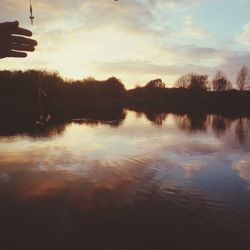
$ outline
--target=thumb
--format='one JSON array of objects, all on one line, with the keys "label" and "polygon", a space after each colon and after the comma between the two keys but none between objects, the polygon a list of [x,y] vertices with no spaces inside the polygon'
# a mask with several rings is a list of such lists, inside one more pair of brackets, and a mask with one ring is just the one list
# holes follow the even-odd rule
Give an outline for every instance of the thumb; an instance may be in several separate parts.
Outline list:
[{"label": "thumb", "polygon": [[13,21],[15,22],[10,22],[0,23],[0,32],[3,33],[8,33],[12,31],[13,31],[18,28],[19,24],[18,21]]}]

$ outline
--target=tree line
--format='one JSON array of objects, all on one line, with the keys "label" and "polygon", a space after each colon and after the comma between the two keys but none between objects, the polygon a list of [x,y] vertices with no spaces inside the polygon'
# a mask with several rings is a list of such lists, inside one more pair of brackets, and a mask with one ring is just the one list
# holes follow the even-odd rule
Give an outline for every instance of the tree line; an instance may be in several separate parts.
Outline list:
[{"label": "tree line", "polygon": [[[218,70],[215,75],[211,81],[209,81],[208,77],[210,76],[196,73],[190,73],[180,76],[176,81],[173,88],[187,89],[191,90],[212,91],[227,91],[235,89],[232,83],[228,78],[224,72],[220,70]],[[250,70],[244,65],[237,74],[235,84],[236,89],[240,91],[250,90]],[[152,80],[145,85],[144,88],[158,88],[162,89],[167,88],[165,83],[159,78]],[[139,85],[137,85],[136,88],[143,88]]]},{"label": "tree line", "polygon": [[33,113],[37,112],[42,113],[45,109],[47,113],[60,113],[63,117],[66,113],[71,116],[77,116],[82,112],[98,112],[101,114],[103,109],[126,108],[138,111],[147,111],[151,109],[164,112],[191,112],[199,110],[205,112],[230,112],[246,114],[250,113],[248,108],[250,104],[250,91],[246,91],[250,88],[250,82],[249,71],[247,67],[243,66],[236,76],[236,85],[238,90],[233,89],[233,85],[222,71],[218,71],[210,82],[207,75],[193,73],[187,74],[179,77],[176,82],[174,88],[168,88],[160,78],[149,81],[144,87],[138,86],[132,89],[127,90],[121,80],[115,77],[111,77],[105,80],[100,81],[90,77],[82,80],[70,80],[64,79],[56,72],[38,71],[34,70],[22,71],[0,71],[0,113],[6,113],[6,118],[11,113],[23,113],[28,110]]},{"label": "tree line", "polygon": [[[208,75],[201,75],[194,73],[192,73],[182,76],[176,81],[175,86],[179,88],[195,89],[200,90],[221,91],[233,90],[233,85],[224,72],[220,70],[219,69],[211,81],[208,80]],[[250,78],[249,69],[245,66],[243,66],[237,74],[236,80],[236,84],[235,84],[238,90],[241,91],[248,90],[250,87]]]},{"label": "tree line", "polygon": [[[120,98],[125,96],[128,91],[126,89],[123,83],[117,77],[111,77],[106,80],[102,81],[97,80],[91,77],[81,80],[64,80],[57,72],[53,72],[30,70],[24,72],[22,71],[0,71],[0,96],[7,95],[17,95],[22,96],[37,95],[37,90],[40,86],[48,95],[55,97],[64,97],[93,99],[98,98]],[[204,75],[195,73],[190,73],[179,77],[176,81],[174,87],[175,88],[206,91],[227,91],[233,89],[233,85],[224,72],[219,69],[211,81],[208,80],[208,75]],[[237,74],[235,85],[239,91],[250,90],[250,76],[249,69],[244,65]],[[159,78],[150,81],[143,87],[137,85],[134,89],[142,88],[149,89],[163,89],[167,88],[165,83]]]},{"label": "tree line", "polygon": [[121,81],[115,77],[108,78],[107,80],[101,81],[97,80],[93,78],[88,78],[81,80],[73,81],[75,80],[64,80],[57,72],[53,72],[30,70],[24,72],[22,71],[8,71],[0,71],[0,97],[13,97],[20,98],[20,97],[32,99],[36,99],[39,94],[43,93],[44,98],[46,97],[56,99],[68,98],[73,99],[96,99],[100,98],[103,99],[116,98],[120,98],[124,96],[126,92],[125,87]]}]

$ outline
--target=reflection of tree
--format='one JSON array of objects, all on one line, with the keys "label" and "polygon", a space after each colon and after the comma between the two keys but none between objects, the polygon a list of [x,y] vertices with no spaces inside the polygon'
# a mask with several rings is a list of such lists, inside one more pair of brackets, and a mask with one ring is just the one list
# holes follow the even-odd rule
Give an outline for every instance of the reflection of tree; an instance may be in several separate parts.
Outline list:
[{"label": "reflection of tree", "polygon": [[82,118],[79,119],[74,119],[73,118],[74,122],[82,123],[93,126],[102,125],[108,125],[112,127],[117,127],[121,125],[125,119],[127,114],[127,112],[123,109],[118,108],[116,109],[111,109],[91,110],[85,110],[84,115],[85,116],[81,117],[80,115],[77,116]]},{"label": "reflection of tree", "polygon": [[196,113],[198,114],[191,114],[179,115],[175,115],[175,121],[178,127],[184,130],[189,131],[206,131],[207,129],[207,116],[204,114],[200,114]]},{"label": "reflection of tree", "polygon": [[212,115],[211,120],[212,129],[213,129],[217,136],[219,136],[221,134],[225,133],[226,130],[229,129],[230,125],[231,125],[231,121],[229,119],[225,118],[220,115]]},{"label": "reflection of tree", "polygon": [[181,129],[190,131],[191,125],[190,120],[187,115],[175,115],[174,118],[175,121],[177,126],[179,127],[177,128],[181,128]]},{"label": "reflection of tree", "polygon": [[164,125],[163,124],[163,123],[166,119],[168,115],[168,113],[164,113],[162,112],[163,113],[151,112],[146,112],[145,114],[148,120],[151,121],[158,126]]},{"label": "reflection of tree", "polygon": [[142,117],[143,116],[143,112],[136,111],[138,112],[134,113],[136,114],[136,118],[138,118],[138,119]]},{"label": "reflection of tree", "polygon": [[248,130],[246,126],[247,125],[247,121],[241,118],[240,118],[237,123],[235,128],[235,132],[240,144],[242,145],[244,144],[246,139],[248,135]]},{"label": "reflection of tree", "polygon": [[65,123],[58,123],[60,124],[55,124],[47,126],[42,126],[39,128],[36,127],[32,130],[27,132],[26,134],[32,137],[37,138],[53,138],[62,135],[64,132],[67,124]]},{"label": "reflection of tree", "polygon": [[76,119],[72,121],[75,123],[87,125],[93,127],[101,125],[107,125],[111,127],[118,127],[122,124],[123,120],[117,119],[119,120],[102,120],[88,119],[82,118],[84,119]]},{"label": "reflection of tree", "polygon": [[116,127],[120,126],[125,119],[127,114],[125,110],[121,109],[114,109],[112,110],[101,110],[95,111],[91,110],[86,110],[85,114],[79,113],[71,114],[63,113],[63,117],[57,116],[52,116],[52,120],[48,121],[48,123],[41,125],[36,124],[36,115],[31,114],[24,117],[19,115],[16,116],[10,115],[0,123],[0,136],[14,136],[22,134],[25,134],[34,138],[38,138],[42,137],[47,138],[51,138],[63,134],[66,126],[73,121],[78,123],[90,125],[90,126],[105,125],[112,127]]},{"label": "reflection of tree", "polygon": [[65,131],[66,123],[53,120],[52,122],[48,122],[46,125],[38,125],[35,123],[35,119],[32,119],[32,117],[22,117],[22,119],[16,119],[19,117],[10,117],[10,119],[9,120],[5,120],[4,123],[0,123],[0,137],[9,137],[24,134],[29,136],[33,138],[52,138],[61,135]]}]

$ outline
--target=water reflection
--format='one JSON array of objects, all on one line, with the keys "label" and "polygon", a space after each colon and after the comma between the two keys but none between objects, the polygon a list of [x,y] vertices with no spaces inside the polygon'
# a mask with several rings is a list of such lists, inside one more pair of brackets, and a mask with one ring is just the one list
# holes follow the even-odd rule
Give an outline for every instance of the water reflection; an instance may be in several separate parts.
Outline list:
[{"label": "water reflection", "polygon": [[248,135],[249,122],[250,121],[242,118],[241,118],[239,119],[238,120],[235,128],[235,132],[237,136],[240,143],[240,144],[244,144]]},{"label": "water reflection", "polygon": [[[230,129],[232,125],[235,129],[235,134],[240,144],[244,144],[248,136],[249,124],[250,118],[234,117],[227,117],[220,115],[209,115],[202,113],[198,113],[194,114],[190,113],[188,114],[175,114],[174,117],[175,122],[178,128],[185,131],[193,133],[194,132],[205,132],[209,129],[213,130],[216,136],[220,136],[226,133]],[[147,119],[151,121],[158,126],[162,126],[167,118],[169,114],[165,113],[146,113]]]},{"label": "water reflection", "polygon": [[[127,111],[123,109],[111,110],[113,111],[87,112],[79,116],[71,117],[66,116],[64,118],[56,116],[47,124],[43,126],[38,126],[34,121],[33,117],[25,117],[22,119],[19,117],[1,121],[0,126],[0,137],[9,136],[13,136],[23,134],[36,138],[49,138],[59,136],[63,134],[68,124],[74,123],[87,125],[92,127],[106,125],[112,127],[118,127],[122,125],[127,115]],[[176,125],[179,129],[190,133],[201,132],[206,132],[210,130],[214,131],[215,135],[219,137],[224,135],[229,129],[232,134],[231,127],[234,127],[234,132],[240,144],[244,144],[248,137],[248,132],[250,125],[250,118],[234,117],[227,117],[220,115],[209,115],[202,113],[198,113],[194,114],[190,113],[188,114],[172,114],[173,119]],[[157,126],[161,127],[171,114],[161,112],[148,111],[146,112],[136,112],[135,116],[139,119],[143,117]]]},{"label": "water reflection", "polygon": [[208,122],[207,119],[208,118],[206,114],[200,113],[196,113],[198,114],[192,114],[176,115],[175,118],[176,123],[179,128],[192,132],[197,131],[206,131],[207,129],[208,124],[206,123]]},{"label": "water reflection", "polygon": [[233,165],[235,166],[233,166],[235,170],[239,173],[240,177],[248,183],[250,184],[250,156],[249,158],[240,160]]},{"label": "water reflection", "polygon": [[151,111],[151,112],[149,111],[145,113],[146,116],[149,121],[154,122],[152,123],[158,126],[164,125],[163,124],[166,119],[167,119],[168,113],[166,113],[162,112],[158,113]]},{"label": "water reflection", "polygon": [[40,127],[25,127],[20,132],[13,127],[6,132],[1,125],[0,156],[0,234],[0,248],[31,248],[37,245],[41,248],[215,248],[245,248],[249,246],[250,214],[250,160],[249,156],[250,142],[248,135],[249,118],[228,118],[220,115],[190,114],[181,115],[149,112],[139,113],[121,110],[112,116],[103,114],[94,115],[89,114],[59,122],[51,121],[48,125]]},{"label": "water reflection", "polygon": [[211,120],[212,124],[212,127],[215,132],[217,136],[223,135],[230,127],[232,122],[233,121],[226,117],[224,117],[221,115],[213,115],[212,117],[211,115],[212,122]]},{"label": "water reflection", "polygon": [[119,127],[122,123],[126,116],[126,110],[122,109],[104,110],[103,109],[96,111],[90,111],[86,110],[81,113],[74,114],[68,115],[51,115],[50,120],[45,123],[36,123],[36,116],[29,115],[29,116],[20,117],[19,115],[15,116],[11,116],[7,118],[1,120],[0,125],[0,136],[13,136],[23,134],[33,137],[46,137],[48,138],[62,135],[64,131],[66,126],[72,122],[80,124],[86,124],[90,126],[107,125],[113,127]]}]

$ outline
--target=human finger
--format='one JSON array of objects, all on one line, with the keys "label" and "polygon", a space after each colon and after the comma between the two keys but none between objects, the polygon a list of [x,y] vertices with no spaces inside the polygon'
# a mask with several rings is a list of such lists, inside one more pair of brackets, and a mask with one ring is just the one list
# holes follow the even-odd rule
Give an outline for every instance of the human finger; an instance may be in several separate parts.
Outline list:
[{"label": "human finger", "polygon": [[16,22],[10,22],[0,23],[0,32],[3,33],[11,33],[12,31],[17,29],[19,24],[18,21],[14,21]]},{"label": "human finger", "polygon": [[11,50],[20,51],[24,51],[31,52],[35,51],[35,47],[30,45],[21,45],[13,44],[10,46]]},{"label": "human finger", "polygon": [[6,55],[6,57],[12,57],[19,58],[23,58],[27,57],[27,53],[23,52],[15,51],[9,51]]},{"label": "human finger", "polygon": [[32,32],[29,30],[19,27],[17,29],[13,30],[11,34],[19,35],[26,36],[30,36],[28,37],[32,36]]},{"label": "human finger", "polygon": [[14,43],[18,44],[35,46],[37,45],[37,41],[36,41],[32,39],[20,36],[11,36],[11,42]]}]

